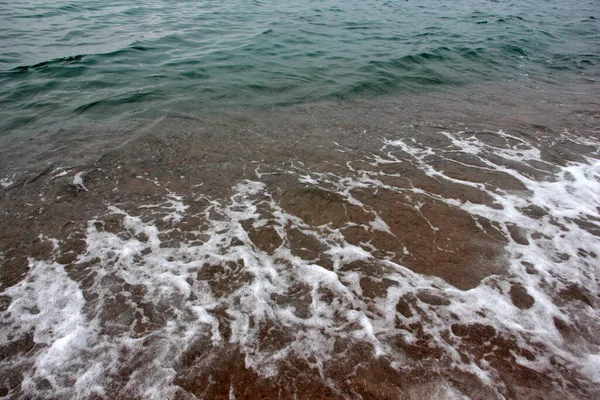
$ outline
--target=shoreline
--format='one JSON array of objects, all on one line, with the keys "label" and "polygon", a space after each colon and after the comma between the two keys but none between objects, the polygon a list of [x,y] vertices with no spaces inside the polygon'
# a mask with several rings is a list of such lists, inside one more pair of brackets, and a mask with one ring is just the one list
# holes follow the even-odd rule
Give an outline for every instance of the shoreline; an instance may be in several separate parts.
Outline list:
[{"label": "shoreline", "polygon": [[[151,117],[122,116],[115,120],[108,118],[97,120],[68,121],[62,126],[53,126],[42,130],[6,132],[0,139],[3,149],[0,164],[0,178],[5,180],[4,188],[9,188],[8,181],[30,180],[48,168],[69,167],[94,163],[105,154],[125,146],[132,140],[157,133],[156,126],[170,120],[181,120],[183,130],[192,120],[205,131],[212,131],[231,136],[227,129],[244,137],[248,135],[268,136],[275,140],[287,140],[285,134],[300,135],[304,125],[311,128],[313,136],[325,136],[347,128],[349,132],[364,127],[378,135],[396,134],[399,129],[433,128],[464,129],[470,124],[482,130],[490,126],[501,129],[504,123],[521,130],[543,131],[555,129],[551,125],[562,126],[566,129],[575,128],[580,120],[587,118],[594,119],[598,103],[595,96],[595,83],[570,82],[560,83],[556,81],[542,82],[512,80],[507,82],[483,82],[475,85],[451,86],[417,94],[411,93],[340,100],[323,100],[306,103],[257,108],[236,107],[212,109],[206,108],[190,112],[173,112],[166,109]],[[321,129],[314,123],[317,118],[325,129]],[[545,116],[552,118],[552,124],[546,124]],[[287,117],[297,126],[287,124]],[[579,116],[575,107],[583,108]],[[332,136],[333,140],[341,140],[340,136]],[[170,129],[178,130],[173,123]]]},{"label": "shoreline", "polygon": [[495,398],[505,397],[590,398],[597,396],[598,343],[595,333],[600,328],[597,256],[600,252],[597,195],[600,191],[600,105],[586,84],[568,93],[528,91],[512,97],[504,84],[487,92],[478,90],[349,103],[323,103],[249,113],[227,113],[189,118],[167,117],[77,163],[78,149],[70,159],[46,157],[53,164],[6,187],[0,196],[2,273],[2,343],[5,361],[0,367],[8,377],[5,396],[88,397],[233,397],[368,398],[423,398],[434,392],[448,397]]}]

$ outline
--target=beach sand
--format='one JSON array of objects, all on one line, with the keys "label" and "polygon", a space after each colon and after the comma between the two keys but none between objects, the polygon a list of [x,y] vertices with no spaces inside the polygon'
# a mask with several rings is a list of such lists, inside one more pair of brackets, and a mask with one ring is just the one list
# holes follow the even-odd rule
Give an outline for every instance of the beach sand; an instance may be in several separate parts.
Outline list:
[{"label": "beach sand", "polygon": [[262,110],[222,110],[193,115],[168,115],[156,121],[139,121],[103,136],[103,126],[90,126],[83,140],[67,131],[31,143],[15,141],[6,146],[1,163],[5,188],[0,194],[0,303],[2,334],[0,395],[11,397],[67,398],[76,395],[86,398],[362,398],[366,399],[489,398],[597,399],[600,380],[599,258],[600,250],[600,103],[591,85],[553,85],[528,87],[513,81],[411,96],[319,103]]}]

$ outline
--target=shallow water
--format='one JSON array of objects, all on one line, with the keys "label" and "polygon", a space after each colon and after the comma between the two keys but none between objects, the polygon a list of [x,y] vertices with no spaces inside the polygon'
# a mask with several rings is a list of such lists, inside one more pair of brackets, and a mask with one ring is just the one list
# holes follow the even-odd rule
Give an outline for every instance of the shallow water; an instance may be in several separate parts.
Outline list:
[{"label": "shallow water", "polygon": [[576,6],[554,2],[437,2],[426,5],[410,2],[306,2],[294,6],[281,2],[245,2],[43,3],[0,3],[1,125],[0,198],[0,398],[166,399],[220,398],[461,399],[598,399],[600,371],[600,102],[597,93],[597,4],[583,1]]},{"label": "shallow water", "polygon": [[364,102],[328,102],[249,113],[231,112],[197,118],[172,116],[146,126],[138,137],[91,160],[68,165],[57,161],[41,172],[7,181],[2,200],[2,367],[5,397],[86,398],[549,398],[594,398],[598,395],[599,265],[600,203],[599,102],[588,85],[532,88],[510,84],[481,86],[452,92]]}]

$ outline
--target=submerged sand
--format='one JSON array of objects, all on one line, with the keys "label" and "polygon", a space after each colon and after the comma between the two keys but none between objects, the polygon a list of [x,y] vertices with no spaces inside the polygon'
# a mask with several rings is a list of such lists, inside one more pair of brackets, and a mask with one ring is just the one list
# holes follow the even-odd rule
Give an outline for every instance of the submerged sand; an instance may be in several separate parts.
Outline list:
[{"label": "submerged sand", "polygon": [[[0,392],[5,398],[391,398],[597,398],[600,379],[599,332],[600,176],[600,104],[589,86],[539,87],[503,84],[426,95],[340,103],[330,102],[268,110],[213,112],[196,115],[171,115],[102,137],[102,129],[91,127],[87,142],[61,152],[55,143],[68,144],[68,131],[40,143],[44,151],[16,142],[5,149],[0,213],[0,372],[5,377]],[[28,157],[40,161],[27,171]]]}]

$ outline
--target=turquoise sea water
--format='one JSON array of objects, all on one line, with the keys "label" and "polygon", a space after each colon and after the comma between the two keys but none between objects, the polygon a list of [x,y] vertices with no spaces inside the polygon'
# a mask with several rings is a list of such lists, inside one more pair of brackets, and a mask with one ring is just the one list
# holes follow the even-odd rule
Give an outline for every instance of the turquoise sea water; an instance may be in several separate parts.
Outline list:
[{"label": "turquoise sea water", "polygon": [[350,99],[358,97],[414,93],[490,81],[520,80],[554,82],[569,80],[596,83],[600,75],[600,4],[589,0],[560,1],[556,0],[368,1],[265,1],[236,0],[220,1],[168,1],[32,0],[0,2],[0,132],[34,132],[113,119],[163,115],[169,112],[190,112],[227,107],[266,107],[325,99]]}]

